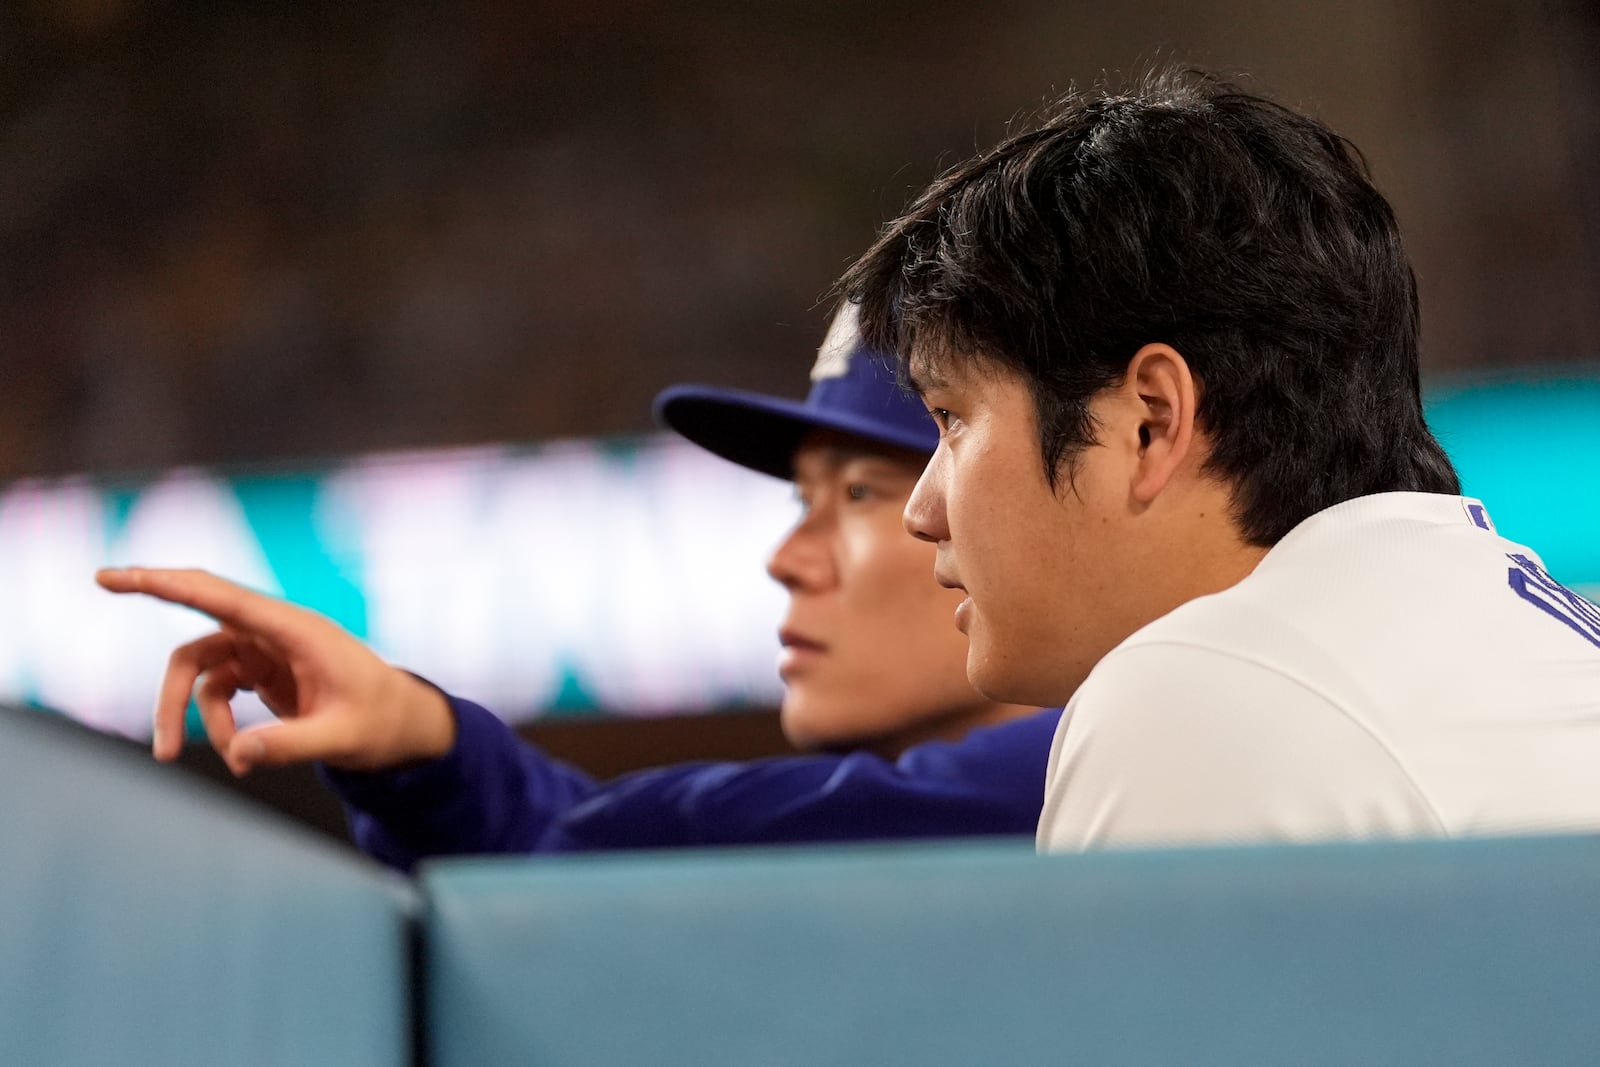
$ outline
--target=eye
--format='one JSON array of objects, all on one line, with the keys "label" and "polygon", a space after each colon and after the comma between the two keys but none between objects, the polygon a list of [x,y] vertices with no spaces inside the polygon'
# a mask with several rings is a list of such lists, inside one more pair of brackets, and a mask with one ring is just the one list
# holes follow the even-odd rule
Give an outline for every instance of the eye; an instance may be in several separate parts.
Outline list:
[{"label": "eye", "polygon": [[849,499],[853,501],[860,501],[868,499],[872,494],[871,489],[866,484],[857,482],[846,485],[846,493]]},{"label": "eye", "polygon": [[939,429],[941,433],[947,432],[951,415],[948,409],[937,407],[928,408],[928,413]]}]

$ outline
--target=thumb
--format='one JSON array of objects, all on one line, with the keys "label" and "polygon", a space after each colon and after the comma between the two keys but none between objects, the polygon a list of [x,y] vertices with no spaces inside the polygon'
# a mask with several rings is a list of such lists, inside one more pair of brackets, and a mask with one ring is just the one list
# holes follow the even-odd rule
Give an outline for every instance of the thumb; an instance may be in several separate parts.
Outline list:
[{"label": "thumb", "polygon": [[224,757],[233,775],[241,777],[258,767],[274,767],[316,761],[332,761],[343,752],[338,722],[327,717],[312,717],[258,725],[236,733],[229,744]]}]

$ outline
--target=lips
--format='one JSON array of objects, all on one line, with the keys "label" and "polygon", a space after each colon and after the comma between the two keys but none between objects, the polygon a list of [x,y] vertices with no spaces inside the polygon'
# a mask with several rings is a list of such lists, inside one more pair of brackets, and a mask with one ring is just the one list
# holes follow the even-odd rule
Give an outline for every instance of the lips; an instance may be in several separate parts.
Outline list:
[{"label": "lips", "polygon": [[826,651],[827,646],[822,642],[790,629],[785,628],[779,631],[779,642],[786,649],[792,648],[797,650],[817,652]]},{"label": "lips", "polygon": [[967,597],[960,602],[953,613],[956,627],[962,634],[968,634],[972,609],[971,597]]},{"label": "lips", "polygon": [[[942,561],[935,566],[935,578],[940,587],[968,592],[963,583],[955,577],[952,570],[945,567]],[[972,602],[969,594],[958,604],[953,615],[956,627],[963,634],[967,633],[972,610]]]},{"label": "lips", "polygon": [[779,676],[784,682],[789,683],[804,675],[808,666],[821,660],[827,653],[827,647],[824,643],[793,630],[787,628],[780,631],[779,638],[782,647],[777,664]]}]

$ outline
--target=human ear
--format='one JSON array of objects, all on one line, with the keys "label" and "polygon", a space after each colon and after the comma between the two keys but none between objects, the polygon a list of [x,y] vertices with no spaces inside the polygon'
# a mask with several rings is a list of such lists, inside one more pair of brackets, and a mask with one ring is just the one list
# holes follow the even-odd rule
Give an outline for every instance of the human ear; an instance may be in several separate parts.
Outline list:
[{"label": "human ear", "polygon": [[1143,346],[1130,361],[1127,379],[1138,402],[1140,448],[1131,491],[1138,503],[1149,505],[1164,490],[1192,446],[1197,406],[1196,382],[1186,360],[1172,346],[1157,343]]}]

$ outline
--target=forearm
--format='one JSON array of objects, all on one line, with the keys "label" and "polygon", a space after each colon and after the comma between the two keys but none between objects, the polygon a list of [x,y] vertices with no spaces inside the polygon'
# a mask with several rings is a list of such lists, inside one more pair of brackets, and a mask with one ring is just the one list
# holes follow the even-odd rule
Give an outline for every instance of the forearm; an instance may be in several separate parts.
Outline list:
[{"label": "forearm", "polygon": [[544,850],[552,827],[572,807],[599,789],[592,779],[520,740],[506,724],[480,706],[452,697],[450,705],[456,721],[455,744],[443,757],[396,770],[367,774],[321,768],[324,778],[345,803],[355,844],[374,857],[403,871],[429,856],[495,853],[529,853]]}]

